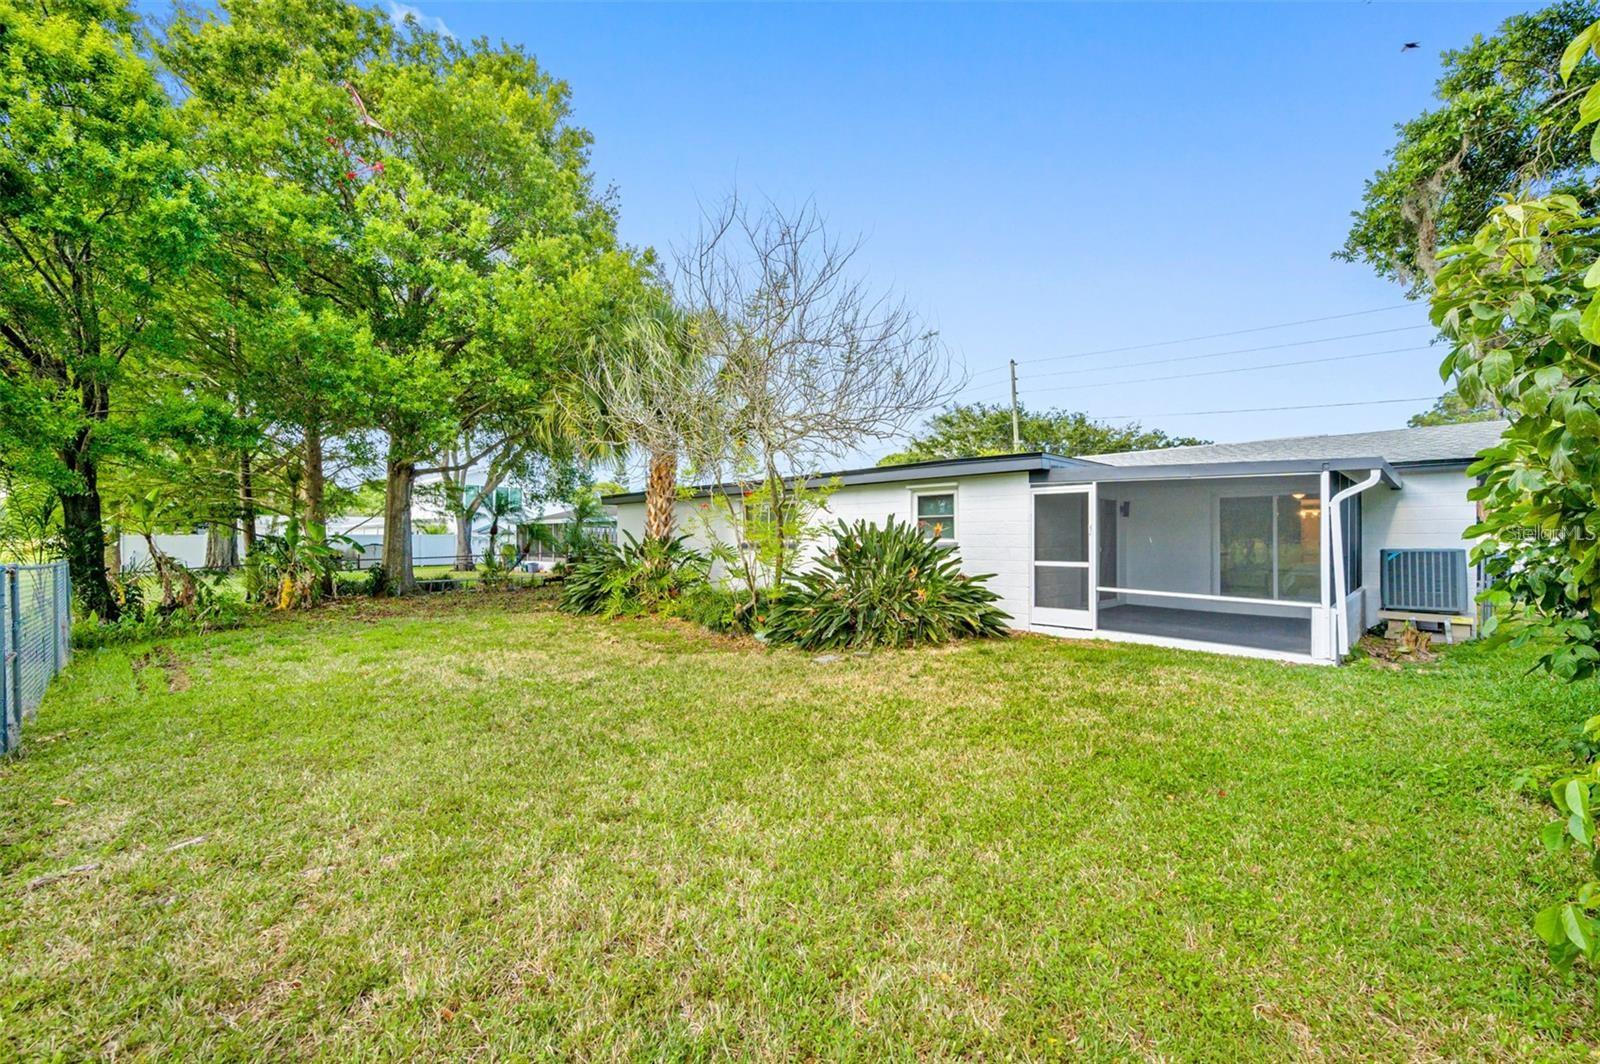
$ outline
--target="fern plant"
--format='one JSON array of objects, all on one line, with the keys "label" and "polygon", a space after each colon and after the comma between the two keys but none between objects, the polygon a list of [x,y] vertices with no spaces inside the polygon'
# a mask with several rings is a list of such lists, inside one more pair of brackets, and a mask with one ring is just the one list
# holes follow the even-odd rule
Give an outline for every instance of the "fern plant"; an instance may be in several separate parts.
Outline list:
[{"label": "fern plant", "polygon": [[832,530],[834,544],[813,569],[799,575],[782,590],[769,616],[765,634],[768,642],[808,650],[892,647],[941,643],[958,638],[1003,635],[1009,616],[995,605],[999,597],[983,585],[991,577],[962,575],[955,545],[935,542],[917,527],[890,519],[883,528],[860,520],[853,525],[842,521]]}]

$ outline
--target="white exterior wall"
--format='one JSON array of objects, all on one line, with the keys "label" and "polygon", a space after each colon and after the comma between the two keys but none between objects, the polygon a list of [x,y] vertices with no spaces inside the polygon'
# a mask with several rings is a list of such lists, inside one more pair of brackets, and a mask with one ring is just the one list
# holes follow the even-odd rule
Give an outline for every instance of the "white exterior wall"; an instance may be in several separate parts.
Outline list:
[{"label": "white exterior wall", "polygon": [[[1118,568],[1114,586],[1214,595],[1219,593],[1218,499],[1224,496],[1319,492],[1319,477],[1314,476],[1227,478],[1156,482],[1102,482],[1099,497],[1129,503],[1129,516],[1118,516]],[[1031,585],[1032,491],[1026,472],[839,488],[817,519],[822,524],[863,519],[881,524],[890,516],[910,521],[915,493],[947,488],[955,490],[958,543],[963,572],[995,574],[988,583],[1017,629],[1030,626]],[[1380,484],[1362,494],[1362,584],[1356,596],[1362,600],[1361,628],[1378,624],[1380,553],[1384,548],[1470,547],[1462,533],[1476,521],[1476,504],[1466,497],[1473,481],[1460,470],[1400,472],[1403,488],[1397,491]],[[676,504],[678,528],[698,550],[708,548],[698,531],[711,510],[706,500],[682,500]],[[618,531],[642,538],[645,515],[642,501],[617,506]],[[1274,607],[1207,602],[1204,609],[1260,614],[1278,612]],[[1172,601],[1123,594],[1115,602],[1171,606]],[[1304,616],[1303,606],[1283,607],[1281,613]],[[1469,570],[1469,589],[1476,595],[1476,573]],[[1113,584],[1104,573],[1100,583]]]},{"label": "white exterior wall", "polygon": [[[1471,548],[1472,544],[1462,534],[1477,521],[1477,504],[1466,496],[1476,481],[1460,469],[1443,471],[1401,471],[1403,490],[1395,491],[1376,486],[1362,495],[1362,586],[1365,590],[1363,629],[1379,623],[1380,597],[1380,553],[1385,548]],[[1479,590],[1476,569],[1469,564],[1468,577],[1469,593],[1475,596]]]},{"label": "white exterior wall", "polygon": [[[873,485],[850,485],[837,489],[813,521],[820,525],[864,520],[881,525],[891,516],[902,521],[912,521],[915,493],[948,490],[955,492],[957,544],[962,571],[969,574],[993,574],[986,586],[1000,596],[999,606],[1011,615],[1013,627],[1027,627],[1030,599],[1031,502],[1028,473],[1019,472]],[[706,499],[689,499],[675,503],[678,533],[689,535],[688,544],[704,552],[708,546],[700,532],[704,527],[705,515],[710,515],[718,534],[731,539],[724,519],[702,505],[709,505]],[[617,505],[618,531],[643,538],[644,503],[634,502]],[[712,577],[720,580],[724,575],[719,569]],[[814,551],[819,546],[814,541],[808,548]]]}]

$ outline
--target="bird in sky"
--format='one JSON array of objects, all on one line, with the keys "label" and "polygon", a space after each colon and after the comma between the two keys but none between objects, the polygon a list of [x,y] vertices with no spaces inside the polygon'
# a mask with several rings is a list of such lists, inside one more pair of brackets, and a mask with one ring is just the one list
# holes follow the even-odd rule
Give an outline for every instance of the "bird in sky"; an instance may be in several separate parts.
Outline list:
[{"label": "bird in sky", "polygon": [[1421,45],[1420,42],[1416,42],[1407,42],[1402,45],[1401,51],[1404,52],[1412,50],[1420,49]]}]

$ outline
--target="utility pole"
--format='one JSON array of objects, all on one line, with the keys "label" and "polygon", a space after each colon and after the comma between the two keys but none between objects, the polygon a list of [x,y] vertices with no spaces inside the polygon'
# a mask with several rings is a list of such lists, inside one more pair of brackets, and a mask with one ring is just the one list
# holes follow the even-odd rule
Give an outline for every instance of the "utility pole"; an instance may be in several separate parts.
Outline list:
[{"label": "utility pole", "polygon": [[1017,391],[1016,361],[1013,359],[1009,361],[1011,401],[1012,444],[1014,453],[1020,453],[1022,449],[1021,445]]}]

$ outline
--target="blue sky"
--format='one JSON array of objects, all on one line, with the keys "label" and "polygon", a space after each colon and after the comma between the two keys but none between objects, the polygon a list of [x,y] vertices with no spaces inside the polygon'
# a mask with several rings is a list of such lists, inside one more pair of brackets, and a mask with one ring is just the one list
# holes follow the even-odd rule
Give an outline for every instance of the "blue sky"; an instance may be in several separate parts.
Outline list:
[{"label": "blue sky", "polygon": [[[835,230],[867,237],[858,264],[872,282],[902,291],[937,327],[972,375],[962,398],[1003,400],[1006,359],[1017,358],[1025,403],[1085,410],[1098,418],[1140,414],[1147,425],[1222,440],[1399,426],[1421,403],[1198,416],[1187,412],[1434,396],[1441,388],[1425,312],[1362,267],[1332,261],[1365,178],[1380,165],[1394,126],[1429,105],[1440,50],[1464,43],[1522,7],[1502,4],[750,5],[424,3],[419,8],[458,34],[520,41],[572,87],[577,121],[595,133],[594,173],[618,192],[624,239],[665,249],[691,234],[700,208],[734,188],[789,204],[813,197]],[[1067,355],[1349,313],[1357,316],[1222,339],[1063,359]],[[1293,367],[1134,383],[1135,379],[1386,351],[1398,353]]]}]

